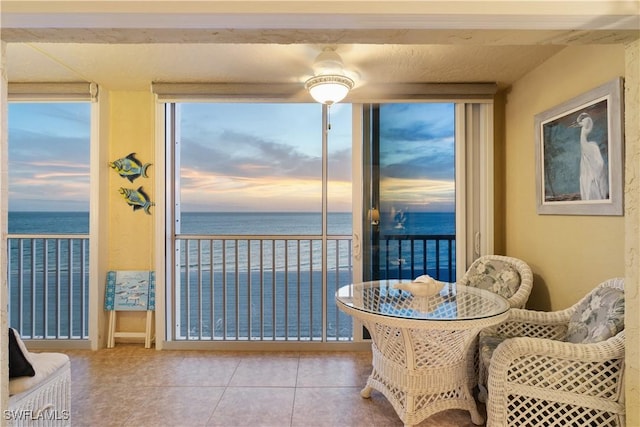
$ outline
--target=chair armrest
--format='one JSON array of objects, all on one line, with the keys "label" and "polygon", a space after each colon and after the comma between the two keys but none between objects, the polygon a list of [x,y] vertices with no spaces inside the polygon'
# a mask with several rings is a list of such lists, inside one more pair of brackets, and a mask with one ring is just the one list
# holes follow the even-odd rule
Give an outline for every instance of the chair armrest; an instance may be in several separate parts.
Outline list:
[{"label": "chair armrest", "polygon": [[516,337],[524,337],[543,338],[557,340],[562,340],[566,335],[568,322],[573,312],[573,308],[566,309],[561,311],[548,312],[520,309],[513,308],[509,312],[509,317],[503,322],[497,325],[484,329],[480,334],[507,338]]},{"label": "chair armrest", "polygon": [[568,359],[573,362],[578,363],[603,362],[625,357],[625,330],[613,337],[601,342],[584,344],[537,338],[525,337],[510,338],[498,345],[492,357],[491,367],[496,366],[525,356],[530,357],[537,357],[544,356],[549,358]]},{"label": "chair armrest", "polygon": [[487,401],[487,426],[519,425],[534,417],[546,418],[550,422],[571,425],[591,425],[598,419],[612,420],[610,425],[624,425],[624,331],[606,341],[592,344],[578,344],[535,338],[514,338],[505,340],[494,351],[489,370],[488,381],[489,397]]}]

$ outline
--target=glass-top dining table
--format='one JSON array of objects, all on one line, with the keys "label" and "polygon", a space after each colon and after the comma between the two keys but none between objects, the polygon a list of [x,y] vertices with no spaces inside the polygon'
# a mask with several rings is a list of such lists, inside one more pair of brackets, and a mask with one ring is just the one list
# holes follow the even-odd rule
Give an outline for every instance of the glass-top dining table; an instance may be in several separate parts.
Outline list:
[{"label": "glass-top dining table", "polygon": [[441,282],[442,288],[433,296],[418,296],[419,292],[396,288],[406,286],[410,281],[383,280],[351,284],[341,287],[336,293],[336,301],[338,308],[361,322],[368,330],[372,338],[373,369],[361,394],[365,398],[369,398],[373,389],[382,393],[392,405],[405,426],[415,425],[434,414],[444,410],[457,408],[469,411],[474,424],[481,425],[485,418],[479,413],[472,391],[477,379],[474,363],[475,343],[478,333],[484,328],[502,322],[508,315],[509,305],[506,299],[490,291],[467,286]]}]

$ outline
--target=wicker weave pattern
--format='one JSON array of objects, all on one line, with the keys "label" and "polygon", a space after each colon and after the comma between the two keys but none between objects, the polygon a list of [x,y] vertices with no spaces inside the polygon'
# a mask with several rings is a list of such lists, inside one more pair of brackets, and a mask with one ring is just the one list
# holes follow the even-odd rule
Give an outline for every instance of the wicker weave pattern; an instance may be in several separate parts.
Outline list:
[{"label": "wicker weave pattern", "polygon": [[[507,299],[511,308],[524,308],[532,290],[533,282],[533,275],[531,269],[527,263],[517,258],[499,255],[485,255],[476,259],[459,282],[462,283],[474,283],[471,279],[473,275],[477,265],[494,261],[498,264],[507,264],[515,268],[518,273],[520,280],[519,286],[514,294],[510,296],[501,295]],[[472,351],[476,353],[469,360],[473,362],[468,368],[471,381],[475,387],[476,383],[480,389],[480,394],[479,398],[482,402],[486,400],[487,367],[480,362],[478,351],[479,351],[477,342],[474,342]],[[500,324],[492,328],[501,328]]]},{"label": "wicker weave pattern", "polygon": [[70,362],[68,361],[41,383],[31,389],[19,394],[9,397],[9,409],[12,413],[17,414],[19,418],[9,420],[8,425],[18,427],[36,426],[40,427],[71,426],[70,415]]},{"label": "wicker weave pattern", "polygon": [[[468,363],[464,356],[478,329],[454,331],[420,330],[396,328],[387,328],[383,325],[366,323],[367,329],[379,331],[386,329],[397,332],[398,334],[385,333],[373,335],[373,370],[362,393],[364,397],[369,397],[372,388],[382,392],[392,405],[405,425],[414,425],[436,413],[448,409],[456,408],[469,410],[475,423],[481,424],[482,420],[470,391],[466,368]],[[404,341],[408,344],[406,349],[400,343]],[[394,337],[389,345],[388,337]],[[376,343],[380,343],[384,350],[380,349]]]},{"label": "wicker weave pattern", "polygon": [[484,420],[478,411],[470,389],[474,384],[469,377],[469,361],[470,351],[479,331],[504,320],[507,316],[508,305],[506,300],[488,291],[456,285],[442,291],[440,295],[421,300],[410,295],[387,287],[387,283],[381,282],[374,285],[359,284],[338,294],[338,305],[340,309],[360,320],[368,329],[372,337],[373,370],[361,395],[369,398],[372,389],[378,390],[388,399],[405,425],[414,425],[440,411],[457,408],[469,411],[473,422],[480,425]]},{"label": "wicker weave pattern", "polygon": [[[579,302],[570,308],[559,312],[546,313],[523,310],[512,310],[508,321],[494,329],[504,332],[508,339],[498,346],[493,355],[489,373],[488,426],[537,425],[571,425],[624,426],[623,374],[624,370],[624,330],[606,341],[590,344],[577,344],[560,341],[566,332],[566,323]],[[623,279],[610,279],[597,287],[607,286],[624,290]],[[515,337],[519,331],[529,332],[543,338]],[[558,322],[558,327],[553,327],[553,321]],[[511,328],[512,318],[515,322]]]}]

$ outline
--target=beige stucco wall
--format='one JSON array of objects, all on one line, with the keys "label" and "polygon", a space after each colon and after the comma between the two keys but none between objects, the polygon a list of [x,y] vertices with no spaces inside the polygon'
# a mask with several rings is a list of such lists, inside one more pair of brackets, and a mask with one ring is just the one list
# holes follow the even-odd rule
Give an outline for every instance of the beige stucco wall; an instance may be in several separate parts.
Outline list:
[{"label": "beige stucco wall", "polygon": [[[149,92],[109,92],[110,121],[109,162],[124,157],[131,153],[135,153],[137,159],[144,163],[152,164],[147,170],[148,178],[140,177],[132,182],[119,176],[114,169],[109,175],[109,227],[108,270],[153,270],[155,253],[154,220],[155,206],[150,208],[151,215],[147,215],[143,209],[133,210],[119,192],[120,188],[138,189],[140,187],[155,202],[154,134],[155,106],[153,95]],[[144,331],[145,321],[145,312],[121,313],[119,312],[117,330],[122,331]]]},{"label": "beige stucco wall", "polygon": [[611,80],[625,74],[625,53],[623,45],[613,46],[569,46],[519,80],[506,94],[504,145],[504,192],[504,231],[505,253],[522,259],[529,263],[534,273],[534,285],[528,307],[543,310],[555,310],[570,306],[604,279],[625,276],[625,222],[623,216],[593,216],[537,215],[536,210],[536,186],[534,120],[535,115]]},{"label": "beige stucco wall", "polygon": [[625,174],[625,204],[626,240],[625,244],[626,266],[625,296],[627,308],[625,312],[626,346],[626,404],[627,422],[630,427],[640,425],[640,309],[640,296],[638,291],[640,280],[640,260],[638,256],[640,249],[640,129],[640,41],[636,40],[625,48],[626,70],[625,76],[628,83],[625,89],[625,143],[626,151]]}]

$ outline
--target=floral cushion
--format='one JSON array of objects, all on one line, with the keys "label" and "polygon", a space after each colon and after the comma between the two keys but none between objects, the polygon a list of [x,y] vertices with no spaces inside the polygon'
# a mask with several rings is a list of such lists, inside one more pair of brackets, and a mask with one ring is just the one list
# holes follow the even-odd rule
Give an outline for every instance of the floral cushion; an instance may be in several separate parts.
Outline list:
[{"label": "floral cushion", "polygon": [[517,292],[521,282],[520,274],[514,266],[507,262],[493,259],[489,259],[477,261],[473,264],[460,282],[461,284],[484,289],[489,290],[508,299]]},{"label": "floral cushion", "polygon": [[575,311],[569,321],[567,335],[565,339],[567,342],[578,343],[593,343],[603,341],[614,336],[624,329],[624,293],[620,290],[608,287],[604,287],[594,291],[590,296],[577,306]]},{"label": "floral cushion", "polygon": [[479,352],[481,363],[485,366],[487,371],[488,371],[493,353],[499,344],[501,344],[507,337],[501,337],[488,335],[480,336],[479,343]]}]

